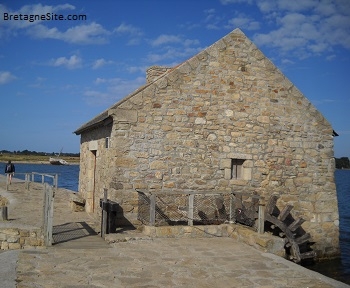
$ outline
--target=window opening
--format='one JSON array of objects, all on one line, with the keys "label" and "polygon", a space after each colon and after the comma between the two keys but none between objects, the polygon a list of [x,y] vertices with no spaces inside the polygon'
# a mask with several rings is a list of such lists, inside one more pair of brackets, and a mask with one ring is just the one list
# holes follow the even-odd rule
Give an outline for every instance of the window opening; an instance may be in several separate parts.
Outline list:
[{"label": "window opening", "polygon": [[243,167],[243,164],[245,160],[243,159],[232,159],[231,162],[231,179],[242,179],[243,172],[242,174]]}]

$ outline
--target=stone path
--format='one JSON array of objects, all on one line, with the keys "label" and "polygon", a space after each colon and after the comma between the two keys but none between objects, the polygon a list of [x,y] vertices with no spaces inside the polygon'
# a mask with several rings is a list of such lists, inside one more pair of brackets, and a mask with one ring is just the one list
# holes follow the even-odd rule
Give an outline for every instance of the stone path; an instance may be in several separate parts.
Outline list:
[{"label": "stone path", "polygon": [[64,249],[54,248],[30,251],[20,252],[17,270],[18,287],[299,287],[348,287],[330,279],[274,255],[262,253],[244,244],[238,243],[228,238],[208,238],[206,239],[158,239],[133,241],[118,243],[114,247],[97,249]]},{"label": "stone path", "polygon": [[[259,251],[245,244],[236,241],[231,238],[165,238],[129,237],[130,241],[108,244],[94,231],[98,228],[94,218],[84,212],[72,212],[68,204],[69,193],[59,189],[55,197],[54,226],[54,239],[56,243],[53,247],[0,252],[0,288],[49,287],[185,287],[313,287],[318,288],[335,287],[340,288],[349,286],[302,267],[277,256]],[[20,186],[12,186],[9,192],[4,191],[0,176],[0,195],[8,195],[16,205],[10,207],[11,225],[21,225],[22,220],[27,225],[38,225],[38,202],[41,197],[40,189],[33,186],[29,193],[21,190]],[[21,216],[20,208],[25,202],[26,217]]]}]

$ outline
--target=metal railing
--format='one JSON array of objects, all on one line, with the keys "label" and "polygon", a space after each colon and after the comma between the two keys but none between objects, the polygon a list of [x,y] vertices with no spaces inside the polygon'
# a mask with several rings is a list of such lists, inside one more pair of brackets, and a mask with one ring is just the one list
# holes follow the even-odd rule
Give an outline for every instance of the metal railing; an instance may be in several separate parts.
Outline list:
[{"label": "metal railing", "polygon": [[171,191],[167,192],[153,192],[137,190],[138,194],[138,220],[144,224],[152,226],[173,225],[218,225],[224,223],[239,223],[251,227],[260,233],[264,233],[264,200],[261,196],[246,193],[232,192],[222,191],[224,192],[175,192]]},{"label": "metal railing", "polygon": [[[43,204],[43,219],[42,230],[44,241],[45,246],[51,246],[53,239],[53,209],[55,192],[58,186],[58,174],[46,173],[31,172],[29,173],[16,173],[16,175],[24,175],[25,188],[29,191],[29,185],[31,182],[35,182],[35,176],[41,176],[41,184],[43,184],[44,199]],[[1,208],[1,216],[2,220],[8,220],[7,210],[7,206]],[[7,175],[6,184],[6,190],[9,191],[9,175]],[[20,182],[24,183],[22,179],[15,178],[12,182],[16,183]],[[47,178],[52,179],[52,185],[46,182]]]},{"label": "metal railing", "polygon": [[[28,172],[26,173],[15,173],[15,175],[24,175],[24,180],[26,189],[29,190],[29,186],[30,182],[35,182],[35,176],[41,176],[41,184],[47,183],[46,182],[47,178],[53,179],[52,180],[52,185],[56,190],[58,186],[58,174],[52,173],[44,173],[32,172]],[[9,181],[9,177],[7,174],[6,184],[6,188],[7,192],[10,184]]]}]

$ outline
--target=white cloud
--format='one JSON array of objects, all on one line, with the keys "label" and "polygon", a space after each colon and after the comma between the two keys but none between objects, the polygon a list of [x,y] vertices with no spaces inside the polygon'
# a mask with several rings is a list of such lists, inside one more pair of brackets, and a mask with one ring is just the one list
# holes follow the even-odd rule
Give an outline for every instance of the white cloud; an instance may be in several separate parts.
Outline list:
[{"label": "white cloud", "polygon": [[85,99],[88,105],[94,106],[98,105],[99,106],[111,105],[118,101],[137,89],[141,86],[145,84],[145,77],[137,77],[139,78],[129,80],[118,78],[97,78],[95,81],[96,84],[101,84],[101,88],[97,90],[98,89],[91,89],[84,92]]},{"label": "white cloud", "polygon": [[41,76],[37,77],[36,78],[34,83],[29,85],[29,87],[38,88],[42,87],[43,84],[46,80],[46,78],[40,77]]},{"label": "white cloud", "polygon": [[150,41],[151,46],[155,46],[153,47],[169,44],[179,43],[185,47],[196,46],[200,44],[199,40],[195,39],[183,39],[181,36],[171,35],[162,34],[155,39]]},{"label": "white cloud", "polygon": [[282,59],[281,62],[283,64],[294,64],[294,62],[289,59],[285,58],[286,59]]},{"label": "white cloud", "polygon": [[122,34],[137,35],[141,35],[142,33],[140,29],[132,25],[127,24],[123,23],[117,27],[113,30],[118,34]]},{"label": "white cloud", "polygon": [[130,66],[126,68],[129,73],[137,73],[137,72],[145,74],[145,72],[148,67],[149,66]]},{"label": "white cloud", "polygon": [[140,38],[143,34],[141,30],[141,29],[129,24],[121,23],[123,24],[121,24],[113,30],[113,32],[120,36],[125,35],[130,38],[129,39],[127,45],[137,45],[141,42],[141,38]]},{"label": "white cloud", "polygon": [[108,82],[107,81],[107,80],[103,78],[98,78],[100,77],[96,78],[97,79],[93,82],[98,85],[99,84]]},{"label": "white cloud", "polygon": [[206,27],[208,30],[217,30],[221,29],[221,27],[215,24],[207,24]]},{"label": "white cloud", "polygon": [[336,55],[333,54],[326,57],[327,62],[328,61],[331,61],[336,58]]},{"label": "white cloud", "polygon": [[154,53],[149,53],[147,57],[147,61],[148,63],[161,65],[162,62],[172,60],[186,59],[194,55],[203,49],[203,48],[200,47],[196,48],[191,48],[189,47],[185,48],[181,47],[179,48],[171,47],[173,48],[169,48],[164,52]]},{"label": "white cloud", "polygon": [[261,12],[265,13],[272,12],[274,10],[276,10],[276,3],[273,1],[263,0],[259,0],[261,1],[257,1],[257,5]]},{"label": "white cloud", "polygon": [[93,64],[92,67],[93,69],[97,69],[109,64],[111,64],[114,62],[112,61],[106,60],[103,58],[99,58],[101,59],[97,59]]},{"label": "white cloud", "polygon": [[215,16],[216,11],[214,10],[216,9],[206,9],[208,10],[204,10],[204,14],[206,14],[207,15],[205,19],[205,22],[212,20]]},{"label": "white cloud", "polygon": [[333,2],[331,1],[322,1],[315,7],[314,11],[318,14],[325,15],[331,15],[336,13],[336,7],[335,7]]},{"label": "white cloud", "polygon": [[252,18],[240,13],[236,16],[228,21],[229,25],[226,27],[230,29],[239,28],[247,30],[256,30],[260,29],[260,25],[258,21],[256,21],[253,19]]},{"label": "white cloud", "polygon": [[332,103],[337,102],[333,99],[319,99],[315,100],[317,99],[313,100],[311,98],[311,101],[313,104],[318,106],[319,105],[329,104]]},{"label": "white cloud", "polygon": [[74,43],[106,43],[106,38],[104,37],[110,34],[107,30],[106,30],[99,24],[98,24],[94,22],[93,23],[86,25],[82,25],[76,26],[67,30],[63,35],[64,35],[63,40]]},{"label": "white cloud", "polygon": [[349,50],[350,46],[350,1],[337,0],[331,1],[301,0],[292,1],[286,0],[276,1],[260,0],[256,3],[266,19],[274,19],[276,28],[266,33],[258,33],[254,35],[253,40],[258,45],[276,48],[283,55],[289,54],[289,58],[293,56],[301,59],[315,55],[321,55],[327,53],[334,53],[334,47],[339,46]]},{"label": "white cloud", "polygon": [[198,46],[200,43],[200,41],[196,39],[186,39],[182,41],[182,44],[186,47],[194,46]]},{"label": "white cloud", "polygon": [[257,5],[258,7],[262,12],[266,13],[274,11],[289,11],[291,12],[302,11],[313,8],[318,5],[320,4],[318,0],[292,0],[294,1],[286,0],[280,0],[276,1],[266,0],[257,0]]},{"label": "white cloud", "polygon": [[98,106],[111,105],[116,99],[114,96],[114,95],[109,94],[109,93],[91,90],[84,92],[85,99],[88,105],[93,106]]},{"label": "white cloud", "polygon": [[158,36],[155,40],[151,41],[151,45],[154,46],[158,46],[170,43],[180,43],[182,41],[180,36],[170,35],[163,34],[163,35]]},{"label": "white cloud", "polygon": [[241,3],[248,4],[252,4],[253,0],[220,0],[220,2],[224,5],[234,4]]},{"label": "white cloud", "polygon": [[16,77],[14,75],[7,71],[0,71],[0,85],[2,85],[10,82],[16,79]]},{"label": "white cloud", "polygon": [[76,55],[72,55],[70,58],[62,57],[60,57],[56,59],[52,59],[51,61],[51,65],[56,67],[63,66],[69,69],[73,69],[80,68],[82,65],[82,59]]},{"label": "white cloud", "polygon": [[83,44],[102,44],[107,42],[107,36],[111,34],[106,30],[99,24],[94,22],[86,25],[85,24],[72,27],[63,32],[60,31],[56,28],[48,28],[43,25],[37,25],[28,29],[28,32],[32,37],[42,39],[47,39],[45,38],[60,40],[70,43]]},{"label": "white cloud", "polygon": [[177,62],[190,57],[199,52],[202,48],[199,47],[200,43],[198,39],[186,39],[178,35],[174,35],[162,34],[149,42],[152,47],[154,47],[151,52],[147,54],[146,62],[151,65],[155,64],[160,65],[166,65],[163,61],[169,62],[169,60],[172,62],[176,61]]}]

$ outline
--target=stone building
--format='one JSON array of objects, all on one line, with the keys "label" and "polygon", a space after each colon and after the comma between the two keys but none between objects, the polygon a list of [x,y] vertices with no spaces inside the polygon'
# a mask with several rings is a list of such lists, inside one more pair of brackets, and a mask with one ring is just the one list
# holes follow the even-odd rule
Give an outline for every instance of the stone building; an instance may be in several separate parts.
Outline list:
[{"label": "stone building", "polygon": [[79,194],[86,200],[86,212],[100,213],[99,199],[103,197],[104,188],[108,188],[108,197],[121,205],[125,221],[137,225],[137,194],[134,189],[143,189],[147,191],[248,191],[266,197],[277,192],[280,196],[280,205],[290,203],[294,206],[293,213],[302,217],[307,221],[301,226],[311,234],[319,255],[330,256],[339,253],[339,221],[336,191],[334,180],[333,130],[330,124],[308,100],[238,28],[198,54],[174,68],[152,67],[147,70],[147,83],[94,118],[74,132],[81,137]]}]

